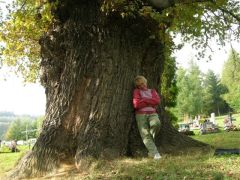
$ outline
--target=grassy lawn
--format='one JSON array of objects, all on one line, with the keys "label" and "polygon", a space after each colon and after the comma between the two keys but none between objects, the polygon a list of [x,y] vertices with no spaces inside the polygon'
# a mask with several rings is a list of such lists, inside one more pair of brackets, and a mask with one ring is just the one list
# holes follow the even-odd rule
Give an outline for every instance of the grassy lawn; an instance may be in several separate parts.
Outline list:
[{"label": "grassy lawn", "polygon": [[[85,180],[94,179],[123,179],[121,180],[129,179],[158,180],[179,180],[177,179],[201,180],[206,179],[213,180],[217,179],[222,180],[240,179],[240,155],[234,155],[214,156],[214,151],[207,154],[202,154],[198,151],[193,154],[175,155],[177,156],[163,154],[163,158],[159,161],[156,161],[149,158],[121,158],[110,161],[104,160],[99,160],[95,161],[88,167],[80,172],[75,169],[74,165],[70,166],[63,166],[56,175],[47,176],[46,179],[87,179]],[[240,131],[236,131],[234,132],[222,132],[213,134],[199,135],[191,136],[195,139],[219,148],[240,148]],[[0,176],[11,169],[19,158],[27,151],[28,147],[22,147],[21,153],[0,153]]]},{"label": "grassy lawn", "polygon": [[[203,154],[196,152],[193,154],[188,154],[179,156],[163,155],[163,158],[159,161],[155,161],[149,158],[133,159],[128,158],[115,160],[110,162],[104,161],[96,161],[81,179],[146,179],[159,180],[166,179],[170,180],[183,179],[192,179],[196,180],[211,179],[240,179],[240,155],[234,155],[214,156],[214,151],[207,154]],[[191,136],[195,139],[209,144],[218,148],[240,148],[240,131],[236,132],[224,132],[212,134],[201,135]],[[64,178],[70,177],[77,180],[76,175],[68,174]]]},{"label": "grassy lawn", "polygon": [[221,133],[216,133],[204,135],[200,135],[192,136],[192,138],[193,138],[200,141],[204,142],[213,146],[217,148],[240,148],[240,131],[234,131],[226,132],[222,131]]},{"label": "grassy lawn", "polygon": [[15,164],[18,160],[21,157],[27,152],[28,148],[27,146],[18,146],[18,150],[19,148],[20,152],[13,153],[11,152],[10,151],[7,147],[2,147],[0,151],[0,178],[3,173],[7,172],[13,168]]},{"label": "grassy lawn", "polygon": [[230,179],[238,179],[240,176],[240,166],[239,168],[240,159],[238,156],[220,157],[214,157],[211,155],[205,155],[195,154],[197,155],[173,156],[163,156],[163,159],[160,161],[156,161],[149,159],[122,159],[109,163],[110,162],[98,161],[92,166],[87,175],[84,176],[83,179],[160,179],[158,180],[167,179],[175,180],[178,179]]}]

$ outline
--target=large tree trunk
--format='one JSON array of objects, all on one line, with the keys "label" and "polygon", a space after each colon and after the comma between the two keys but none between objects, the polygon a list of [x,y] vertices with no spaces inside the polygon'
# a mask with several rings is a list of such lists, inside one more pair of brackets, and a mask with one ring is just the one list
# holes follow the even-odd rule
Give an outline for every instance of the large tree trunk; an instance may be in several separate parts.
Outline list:
[{"label": "large tree trunk", "polygon": [[[42,60],[41,64],[42,74],[41,82],[46,89],[47,104],[46,109],[46,115],[41,134],[31,152],[25,156],[16,169],[15,173],[25,176],[41,175],[58,167],[61,162],[68,161],[75,162],[79,169],[86,158],[91,157],[95,158],[106,157],[111,158],[128,155],[135,156],[146,152],[136,126],[132,102],[133,80],[135,76],[140,74],[146,76],[150,87],[159,89],[164,60],[163,46],[159,40],[150,39],[149,28],[147,22],[140,18],[132,19],[122,19],[116,15],[106,18],[101,14],[99,2],[92,0],[81,2],[60,1],[61,6],[55,12],[56,21],[47,34],[40,39]],[[156,141],[160,151],[164,153],[175,151],[185,146],[199,146],[203,144],[194,141],[187,137],[179,134],[173,127],[162,111],[161,115],[162,127]]]}]

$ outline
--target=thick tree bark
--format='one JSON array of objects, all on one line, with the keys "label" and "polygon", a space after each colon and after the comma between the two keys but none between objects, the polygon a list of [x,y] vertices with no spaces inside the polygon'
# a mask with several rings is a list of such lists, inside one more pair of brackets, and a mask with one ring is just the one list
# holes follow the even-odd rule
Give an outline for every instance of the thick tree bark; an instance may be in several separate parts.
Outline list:
[{"label": "thick tree bark", "polygon": [[[164,60],[163,46],[160,41],[149,39],[148,24],[142,19],[122,19],[116,15],[107,19],[101,14],[98,2],[91,0],[81,2],[60,1],[61,5],[55,13],[56,21],[47,34],[40,39],[42,60],[41,64],[42,74],[41,82],[46,89],[47,104],[46,109],[46,115],[41,134],[31,152],[24,157],[12,175],[33,176],[40,175],[53,170],[62,162],[70,161],[75,163],[79,169],[87,157],[99,158],[104,157],[111,158],[128,155],[135,156],[146,152],[137,129],[132,104],[133,78],[140,74],[146,76],[150,87],[159,89]],[[180,134],[173,128],[162,110],[161,116],[162,126],[156,142],[161,152],[172,152],[187,146],[201,146],[204,145]]]}]

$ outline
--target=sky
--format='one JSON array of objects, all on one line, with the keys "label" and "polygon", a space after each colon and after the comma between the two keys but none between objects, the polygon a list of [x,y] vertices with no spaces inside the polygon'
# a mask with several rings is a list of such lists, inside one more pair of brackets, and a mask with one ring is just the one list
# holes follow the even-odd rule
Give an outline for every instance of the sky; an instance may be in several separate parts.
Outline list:
[{"label": "sky", "polygon": [[[240,52],[240,42],[236,42],[236,41],[230,43],[226,43],[226,46],[222,47],[223,46],[217,46],[215,42],[214,41],[210,42],[211,49],[215,52],[211,52],[210,50],[207,50],[206,57],[200,60],[195,60],[197,59],[196,57],[198,50],[192,48],[190,44],[186,44],[182,49],[174,53],[175,58],[176,56],[177,65],[178,67],[182,67],[186,69],[189,67],[189,62],[192,58],[196,62],[200,69],[203,73],[207,73],[208,70],[213,70],[215,74],[221,75],[223,69],[224,63],[228,58],[230,54],[231,49],[231,45],[237,52]],[[212,59],[210,60],[208,59],[208,55],[212,54]]]},{"label": "sky", "polygon": [[[45,114],[45,106],[46,102],[45,91],[43,87],[39,84],[24,84],[22,79],[17,77],[13,74],[7,77],[5,75],[5,70],[0,68],[0,111],[4,111],[13,112],[18,115],[27,114],[36,116]],[[227,60],[230,50],[230,44],[228,44],[223,48],[217,47],[215,42],[212,42],[210,46],[211,46],[214,51],[212,54],[212,60],[210,61],[206,58],[199,61],[196,61],[199,67],[202,72],[206,73],[208,69],[212,70],[217,74],[221,74],[224,62]],[[193,49],[190,45],[185,45],[182,49],[174,53],[174,55],[178,64],[178,67],[188,68],[188,62],[192,59],[196,59],[197,50]],[[232,47],[240,53],[240,43],[232,42]],[[7,1],[0,0],[0,9],[2,4]],[[210,54],[209,50],[207,54]]]},{"label": "sky", "polygon": [[4,73],[0,69],[0,111],[14,112],[17,115],[21,115],[26,114],[35,116],[44,115],[45,113],[45,105],[46,101],[45,92],[44,88],[39,84],[35,84],[31,83],[25,84],[23,83],[23,79],[17,77],[13,74],[12,74],[6,78]]}]

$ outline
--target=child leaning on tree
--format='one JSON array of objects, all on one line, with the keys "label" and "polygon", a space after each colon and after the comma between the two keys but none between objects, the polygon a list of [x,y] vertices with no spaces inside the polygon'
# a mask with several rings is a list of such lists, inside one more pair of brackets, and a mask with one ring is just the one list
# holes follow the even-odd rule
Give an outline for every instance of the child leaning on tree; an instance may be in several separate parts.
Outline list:
[{"label": "child leaning on tree", "polygon": [[157,105],[160,103],[160,98],[158,94],[155,89],[148,89],[147,84],[147,79],[143,76],[137,76],[135,79],[135,84],[136,88],[134,89],[133,96],[133,105],[135,110],[135,114],[138,127],[141,137],[148,151],[149,156],[154,158],[155,159],[160,159],[161,157],[154,142],[155,135],[157,134],[160,128],[160,121],[157,113],[156,110]]}]

